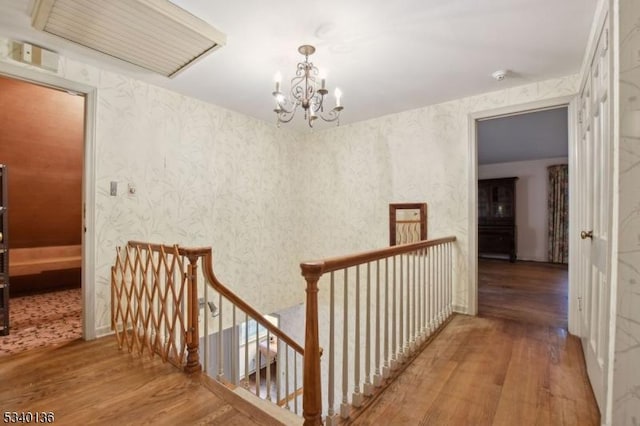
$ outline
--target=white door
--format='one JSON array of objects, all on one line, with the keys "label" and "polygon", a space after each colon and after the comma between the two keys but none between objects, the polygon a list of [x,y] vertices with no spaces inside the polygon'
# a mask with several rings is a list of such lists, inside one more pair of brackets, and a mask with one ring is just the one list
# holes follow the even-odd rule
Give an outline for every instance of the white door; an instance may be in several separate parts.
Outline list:
[{"label": "white door", "polygon": [[612,195],[612,159],[611,106],[611,56],[608,44],[608,25],[604,24],[592,60],[590,73],[582,90],[579,102],[580,140],[578,148],[578,191],[580,211],[578,215],[582,239],[579,249],[580,262],[579,269],[580,280],[579,301],[582,343],[589,377],[601,412],[603,424],[607,422],[606,411],[609,378],[612,368],[609,357],[610,317],[611,286],[610,282]]}]

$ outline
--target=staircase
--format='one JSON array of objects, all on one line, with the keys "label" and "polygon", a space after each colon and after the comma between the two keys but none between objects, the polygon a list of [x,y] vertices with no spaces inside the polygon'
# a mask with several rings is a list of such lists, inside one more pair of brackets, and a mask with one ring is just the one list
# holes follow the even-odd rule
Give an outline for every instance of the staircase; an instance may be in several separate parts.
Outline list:
[{"label": "staircase", "polygon": [[[307,287],[304,348],[219,281],[213,272],[211,248],[190,248],[135,242],[118,249],[115,264],[112,268],[112,326],[120,347],[141,355],[157,356],[191,374],[203,371],[211,378],[202,381],[212,388],[223,386],[244,400],[259,405],[286,424],[339,424],[357,416],[398,376],[423,349],[432,335],[446,323],[452,313],[453,253],[455,236],[407,244],[341,257],[301,263],[301,268]],[[341,395],[338,406],[335,395]]]}]

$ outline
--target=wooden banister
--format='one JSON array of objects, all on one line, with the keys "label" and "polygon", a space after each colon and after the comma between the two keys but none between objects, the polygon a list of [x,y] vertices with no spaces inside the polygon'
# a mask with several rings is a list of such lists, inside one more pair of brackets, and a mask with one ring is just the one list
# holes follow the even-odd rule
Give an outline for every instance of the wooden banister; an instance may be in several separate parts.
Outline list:
[{"label": "wooden banister", "polygon": [[186,255],[189,260],[188,271],[189,275],[187,293],[187,332],[186,336],[187,342],[187,362],[183,370],[188,374],[201,372],[202,368],[199,359],[199,322],[198,318],[199,312],[197,279],[197,273],[198,255]]},{"label": "wooden banister", "polygon": [[[173,271],[174,265],[183,276],[186,294],[181,296],[182,287],[173,289],[172,293],[176,301],[186,300],[186,312],[176,312],[184,317],[184,335],[187,355],[184,370],[188,373],[198,372],[202,370],[199,360],[199,347],[200,335],[198,325],[199,321],[198,280],[198,262],[202,261],[202,273],[208,285],[267,330],[271,335],[276,337],[303,357],[305,352],[301,345],[273,324],[254,308],[235,294],[219,281],[213,272],[211,247],[188,248],[175,245],[157,244],[130,240],[123,255],[118,248],[116,264],[112,269],[112,325],[115,330],[121,346],[125,343],[131,348],[134,342],[142,353],[143,347],[137,336],[127,342],[125,333],[120,333],[116,326],[116,319],[121,320],[123,331],[128,323],[142,315],[138,312],[132,313],[128,306],[134,296],[141,298],[156,294],[151,287],[158,278],[159,269],[162,264]],[[153,279],[142,278],[143,290],[134,290],[133,286],[125,295],[123,288],[126,272],[135,274],[144,269],[146,273],[151,264],[153,268],[152,273]],[[142,255],[143,251],[159,254],[158,265]],[[132,276],[132,284],[140,284],[139,279]],[[173,280],[169,279],[170,285],[180,287]],[[172,319],[170,323],[175,324],[183,320]],[[121,302],[126,296],[130,296],[128,302]],[[159,319],[153,316],[153,323],[159,323]],[[188,265],[184,260],[176,259],[178,257],[188,259]],[[142,306],[140,302],[135,302],[136,306]],[[168,358],[165,350],[163,359]],[[166,318],[164,311],[160,318]],[[176,348],[176,352],[181,352],[181,348]],[[174,260],[168,261],[169,255]],[[178,365],[182,358],[178,357]],[[176,342],[170,342],[175,346]]]},{"label": "wooden banister", "polygon": [[[218,280],[213,271],[212,262],[213,259],[211,247],[188,248],[177,246],[177,253],[190,259],[203,258],[203,274],[212,287],[240,309],[256,320],[260,325],[279,338],[297,352],[304,356],[304,350],[298,343],[268,320],[259,312],[229,289]],[[159,244],[153,244],[136,241],[128,241],[129,247],[147,249],[151,251],[160,252],[161,250],[170,251],[174,251],[174,246]],[[196,294],[195,305],[197,306],[197,292]],[[197,314],[197,307],[195,313]]]},{"label": "wooden banister", "polygon": [[[455,236],[441,238],[388,247],[349,255],[304,262],[300,264],[302,274],[306,281],[306,301],[305,352],[303,376],[303,413],[305,425],[322,425],[322,392],[320,364],[321,354],[319,343],[318,292],[318,283],[322,275],[356,266],[378,261],[409,253],[426,253],[427,248],[438,246],[457,241]],[[345,301],[347,280],[345,271]],[[414,290],[414,304],[415,302],[415,288]],[[415,306],[411,309],[415,311]]]},{"label": "wooden banister", "polygon": [[137,241],[129,241],[128,246],[135,248],[139,248],[146,249],[150,251],[159,252],[163,249],[165,252],[169,251],[173,252],[176,248],[178,254],[186,256],[203,256],[211,252],[211,247],[206,247],[188,248],[182,247],[178,245],[170,245],[149,243]]},{"label": "wooden banister", "polygon": [[451,236],[442,238],[395,246],[344,256],[333,257],[321,260],[302,262],[300,266],[302,270],[302,275],[305,276],[305,271],[314,271],[320,268],[320,275],[330,272],[390,257],[401,254],[413,252],[420,249],[456,241],[456,236]]},{"label": "wooden banister", "polygon": [[212,266],[212,255],[211,248],[207,249],[196,249],[204,256],[203,269],[204,276],[212,287],[240,309],[246,313],[272,334],[280,339],[288,345],[295,351],[304,356],[305,351],[298,343],[268,320],[260,313],[221,283],[214,274]]},{"label": "wooden banister", "polygon": [[[320,379],[321,375],[320,364],[321,352],[319,342],[318,305],[318,281],[323,272],[322,269],[322,263],[312,263],[307,263],[302,273],[306,281],[306,308],[305,331],[305,353],[308,355],[304,358],[303,375],[303,415],[305,425],[322,425],[321,400],[322,396]],[[307,392],[306,385],[313,384],[309,389],[312,392]]]}]

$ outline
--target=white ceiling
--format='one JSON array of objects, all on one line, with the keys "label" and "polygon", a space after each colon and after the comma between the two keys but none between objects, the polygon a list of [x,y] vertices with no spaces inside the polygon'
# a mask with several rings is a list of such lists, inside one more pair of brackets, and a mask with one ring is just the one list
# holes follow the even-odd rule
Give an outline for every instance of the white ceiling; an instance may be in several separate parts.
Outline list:
[{"label": "white ceiling", "polygon": [[[311,58],[315,65],[327,71],[327,83],[331,92],[336,85],[342,90],[344,107],[341,123],[345,124],[454,99],[579,72],[597,0],[406,0],[393,2],[386,0],[311,0],[302,2],[293,0],[247,0],[232,2],[225,0],[171,0],[228,35],[226,45],[172,79],[168,79],[31,28],[29,15],[31,4],[30,0],[0,0],[0,35],[41,45],[66,56],[112,70],[273,123],[273,77],[277,70],[282,72],[284,89],[302,57],[296,52],[300,44],[314,44],[318,50]],[[498,69],[510,69],[510,77],[500,83],[492,79],[490,74]],[[302,118],[296,117],[297,128],[303,128]]]}]

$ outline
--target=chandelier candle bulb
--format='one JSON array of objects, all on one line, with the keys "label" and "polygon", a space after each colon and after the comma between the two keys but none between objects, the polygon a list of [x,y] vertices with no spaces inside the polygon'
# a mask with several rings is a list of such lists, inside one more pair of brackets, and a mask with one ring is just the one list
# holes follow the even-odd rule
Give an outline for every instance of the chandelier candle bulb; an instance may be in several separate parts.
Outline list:
[{"label": "chandelier candle bulb", "polygon": [[341,105],[341,101],[342,91],[341,93],[340,89],[336,88],[334,93],[336,98],[336,107],[340,107]]},{"label": "chandelier candle bulb", "polygon": [[280,73],[281,72],[277,72],[274,77],[275,83],[275,91],[277,94],[280,90],[280,85],[282,77]]}]

